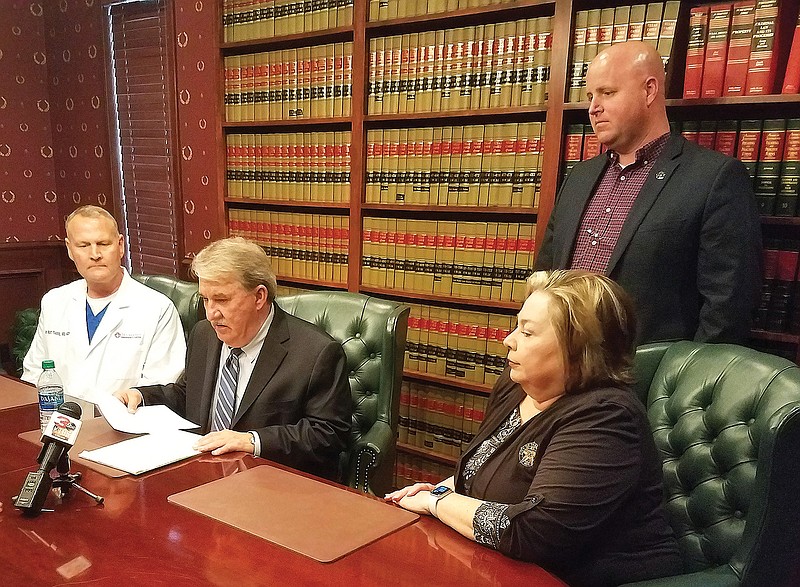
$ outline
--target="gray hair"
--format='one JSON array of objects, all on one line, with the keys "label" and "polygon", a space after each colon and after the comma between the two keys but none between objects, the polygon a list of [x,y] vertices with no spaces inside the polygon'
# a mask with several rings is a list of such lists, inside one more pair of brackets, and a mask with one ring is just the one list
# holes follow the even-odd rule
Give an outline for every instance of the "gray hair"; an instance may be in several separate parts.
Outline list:
[{"label": "gray hair", "polygon": [[277,289],[277,282],[275,274],[272,269],[270,261],[263,248],[251,241],[238,236],[219,240],[208,245],[198,253],[192,261],[191,273],[199,278],[215,281],[233,278],[241,284],[243,288],[249,291],[255,289],[260,285],[264,285],[267,289],[270,302],[275,298]]},{"label": "gray hair", "polygon": [[116,220],[114,216],[102,207],[91,205],[85,205],[76,209],[67,216],[65,223],[65,231],[68,231],[68,227],[71,221],[76,217],[89,218],[103,218],[110,221],[117,235],[119,235],[119,228]]}]

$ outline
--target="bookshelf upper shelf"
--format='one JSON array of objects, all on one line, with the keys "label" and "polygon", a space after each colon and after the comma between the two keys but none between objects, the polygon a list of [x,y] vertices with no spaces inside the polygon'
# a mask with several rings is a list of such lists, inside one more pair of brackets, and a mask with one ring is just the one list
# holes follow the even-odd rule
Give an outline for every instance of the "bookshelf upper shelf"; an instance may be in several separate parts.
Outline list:
[{"label": "bookshelf upper shelf", "polygon": [[472,22],[481,23],[510,20],[517,18],[518,14],[524,12],[526,16],[531,15],[531,7],[542,7],[542,12],[535,15],[553,14],[556,0],[518,0],[510,3],[489,5],[478,7],[472,7],[454,11],[437,13],[430,13],[423,16],[410,16],[388,20],[368,21],[365,26],[368,37],[375,37],[415,31],[428,30],[443,27],[449,28],[471,24]]},{"label": "bookshelf upper shelf", "polygon": [[[666,107],[673,108],[714,107],[718,106],[741,105],[751,105],[757,107],[761,107],[768,104],[788,104],[795,105],[800,104],[800,94],[769,94],[771,95],[751,96],[734,96],[714,98],[682,99],[666,99]],[[583,102],[565,103],[563,107],[565,111],[568,110],[588,110],[589,104],[588,100]]]},{"label": "bookshelf upper shelf", "polygon": [[352,40],[354,27],[350,25],[323,30],[303,32],[267,38],[229,42],[221,42],[220,47],[224,55],[234,55],[240,53],[246,53],[302,46],[323,44],[340,41]]}]

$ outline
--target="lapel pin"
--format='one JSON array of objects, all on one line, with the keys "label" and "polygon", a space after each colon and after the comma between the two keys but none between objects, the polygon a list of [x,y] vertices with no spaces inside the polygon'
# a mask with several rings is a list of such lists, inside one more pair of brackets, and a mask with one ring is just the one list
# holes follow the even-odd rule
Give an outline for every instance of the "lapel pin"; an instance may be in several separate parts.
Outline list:
[{"label": "lapel pin", "polygon": [[655,176],[657,180],[662,180],[666,178],[666,173],[663,171],[658,171]]}]

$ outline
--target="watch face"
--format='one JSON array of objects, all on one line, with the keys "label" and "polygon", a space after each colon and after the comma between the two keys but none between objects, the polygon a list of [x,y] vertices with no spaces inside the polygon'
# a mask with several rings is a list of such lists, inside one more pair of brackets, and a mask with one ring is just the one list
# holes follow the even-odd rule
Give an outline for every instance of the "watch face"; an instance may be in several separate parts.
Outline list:
[{"label": "watch face", "polygon": [[445,486],[441,485],[443,486],[438,486],[431,490],[431,494],[437,496],[441,496],[446,494],[450,492],[451,490],[449,487]]}]

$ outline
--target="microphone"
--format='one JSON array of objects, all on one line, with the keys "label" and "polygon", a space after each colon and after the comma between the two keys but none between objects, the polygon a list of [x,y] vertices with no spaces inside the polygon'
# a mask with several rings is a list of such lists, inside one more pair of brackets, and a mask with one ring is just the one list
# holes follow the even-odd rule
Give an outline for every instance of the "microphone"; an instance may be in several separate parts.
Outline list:
[{"label": "microphone", "polygon": [[67,452],[75,444],[81,425],[81,407],[75,402],[65,402],[52,415],[46,427],[41,440],[43,445],[37,460],[39,467],[38,471],[28,473],[18,496],[14,497],[14,505],[23,511],[25,515],[35,516],[40,513],[45,500],[53,484],[53,480],[50,474],[53,469],[67,458]]}]

